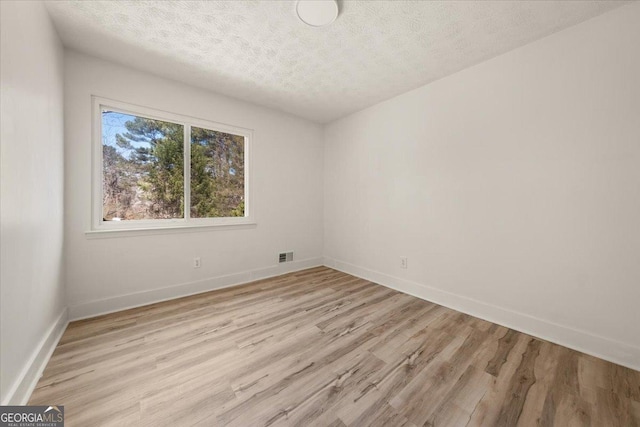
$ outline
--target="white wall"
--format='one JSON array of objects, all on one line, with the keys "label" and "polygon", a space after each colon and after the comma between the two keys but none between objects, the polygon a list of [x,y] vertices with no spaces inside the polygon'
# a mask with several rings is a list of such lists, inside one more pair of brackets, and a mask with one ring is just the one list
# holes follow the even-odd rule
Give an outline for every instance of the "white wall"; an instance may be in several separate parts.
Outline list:
[{"label": "white wall", "polygon": [[[322,263],[322,191],[323,155],[322,130],[319,125],[285,114],[232,99],[74,52],[65,52],[66,195],[66,245],[68,301],[72,319],[251,280]],[[253,201],[258,227],[193,232],[98,239],[84,235],[90,228],[91,185],[91,94],[166,111],[252,129],[254,133],[252,144]],[[277,266],[277,254],[284,250],[294,250],[296,262]],[[202,267],[194,270],[192,263],[195,256],[201,256]]]},{"label": "white wall", "polygon": [[1,403],[23,403],[38,376],[41,365],[66,322],[63,277],[63,50],[46,12],[41,2],[4,2],[0,2],[1,126],[1,200],[0,373]]},{"label": "white wall", "polygon": [[[640,369],[640,106],[640,4],[636,2],[330,124],[325,131],[325,252],[327,264],[465,311]],[[409,269],[401,270],[399,256],[408,256]]]}]

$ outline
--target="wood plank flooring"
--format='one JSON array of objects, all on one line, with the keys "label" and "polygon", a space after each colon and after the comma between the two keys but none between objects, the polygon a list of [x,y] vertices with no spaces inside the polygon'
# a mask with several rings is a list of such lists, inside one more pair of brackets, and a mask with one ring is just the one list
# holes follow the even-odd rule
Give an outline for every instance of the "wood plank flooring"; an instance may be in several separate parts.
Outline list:
[{"label": "wood plank flooring", "polygon": [[640,426],[640,373],[380,286],[325,267],[320,267],[257,282],[71,323],[65,332],[31,398],[30,405],[64,404],[67,426],[508,426]]}]

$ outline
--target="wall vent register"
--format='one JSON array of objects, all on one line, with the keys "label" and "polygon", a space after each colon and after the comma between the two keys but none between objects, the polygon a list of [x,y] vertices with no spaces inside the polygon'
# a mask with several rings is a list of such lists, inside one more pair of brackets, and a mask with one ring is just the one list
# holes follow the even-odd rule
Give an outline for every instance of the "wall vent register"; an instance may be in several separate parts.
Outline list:
[{"label": "wall vent register", "polygon": [[279,254],[279,263],[289,262],[293,261],[293,252],[284,252]]}]

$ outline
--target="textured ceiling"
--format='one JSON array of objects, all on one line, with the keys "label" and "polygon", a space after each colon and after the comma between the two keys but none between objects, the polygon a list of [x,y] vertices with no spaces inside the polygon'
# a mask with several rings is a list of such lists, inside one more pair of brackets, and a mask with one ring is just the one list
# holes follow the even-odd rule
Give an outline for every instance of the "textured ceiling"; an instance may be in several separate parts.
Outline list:
[{"label": "textured ceiling", "polygon": [[417,87],[617,7],[624,2],[604,1],[340,1],[340,15],[332,25],[322,28],[309,27],[297,19],[293,1],[57,1],[46,3],[64,44],[70,48],[248,101],[278,109],[319,122],[327,122]]}]

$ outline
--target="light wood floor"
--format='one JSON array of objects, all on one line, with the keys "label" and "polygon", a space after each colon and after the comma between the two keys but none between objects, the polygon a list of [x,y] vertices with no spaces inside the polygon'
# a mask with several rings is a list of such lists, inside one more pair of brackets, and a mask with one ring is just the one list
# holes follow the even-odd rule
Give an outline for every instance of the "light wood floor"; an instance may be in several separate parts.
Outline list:
[{"label": "light wood floor", "polygon": [[561,426],[632,426],[640,424],[640,373],[362,280],[327,268],[321,267],[244,285],[71,323],[54,353],[29,404],[64,404],[67,426],[214,426],[308,425],[327,426],[473,426],[552,425]]}]

